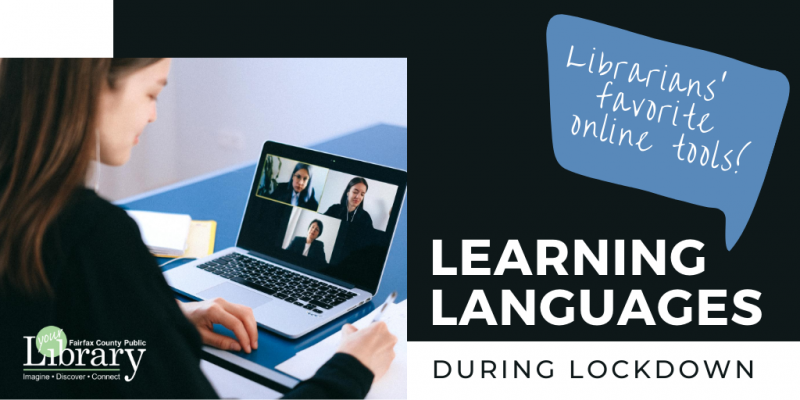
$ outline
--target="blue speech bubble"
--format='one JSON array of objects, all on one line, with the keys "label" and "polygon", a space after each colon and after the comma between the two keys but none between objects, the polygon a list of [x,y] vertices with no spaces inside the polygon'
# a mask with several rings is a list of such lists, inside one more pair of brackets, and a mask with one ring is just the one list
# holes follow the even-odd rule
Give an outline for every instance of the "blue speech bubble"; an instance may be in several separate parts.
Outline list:
[{"label": "blue speech bubble", "polygon": [[640,189],[693,204],[721,209],[726,217],[726,246],[730,250],[742,234],[753,209],[765,177],[789,94],[789,82],[781,72],[767,70],[716,54],[651,38],[580,18],[558,15],[550,20],[547,31],[551,121],[554,151],[559,164],[567,170],[596,179]]}]

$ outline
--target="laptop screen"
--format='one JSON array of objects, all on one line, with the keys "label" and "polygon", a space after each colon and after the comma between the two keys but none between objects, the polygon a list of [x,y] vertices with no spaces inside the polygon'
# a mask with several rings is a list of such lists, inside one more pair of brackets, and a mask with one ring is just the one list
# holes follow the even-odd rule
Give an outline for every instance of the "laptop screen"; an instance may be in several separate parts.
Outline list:
[{"label": "laptop screen", "polygon": [[354,286],[373,293],[377,291],[406,190],[407,172],[334,155],[273,142],[266,142],[261,155],[237,242],[238,247],[255,252],[290,265],[304,272]]}]

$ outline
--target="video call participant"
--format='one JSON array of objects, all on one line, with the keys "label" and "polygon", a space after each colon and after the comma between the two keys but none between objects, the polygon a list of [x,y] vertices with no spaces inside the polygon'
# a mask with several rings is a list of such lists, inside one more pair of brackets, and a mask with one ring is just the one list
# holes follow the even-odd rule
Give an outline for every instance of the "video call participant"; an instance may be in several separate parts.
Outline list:
[{"label": "video call participant", "polygon": [[[331,257],[330,265],[334,266],[345,275],[337,275],[342,279],[352,283],[367,283],[380,278],[380,268],[373,268],[374,260],[379,259],[386,250],[386,246],[382,244],[385,239],[384,232],[374,229],[371,217],[364,207],[365,196],[368,189],[368,182],[362,177],[354,177],[348,184],[344,190],[339,204],[333,204],[324,214],[342,220]],[[338,267],[342,265],[348,265],[344,270]],[[331,271],[327,273],[335,274]]]},{"label": "video call participant", "polygon": [[298,162],[293,171],[291,180],[288,182],[279,183],[270,197],[276,200],[316,211],[318,206],[313,187],[310,186],[312,177],[310,173],[310,165]]},{"label": "video call participant", "polygon": [[351,224],[356,226],[373,228],[372,220],[368,212],[364,208],[364,198],[368,189],[367,181],[361,177],[354,177],[348,184],[341,198],[340,203],[330,206],[324,215],[336,218],[341,219],[344,225]]},{"label": "video call participant", "polygon": [[325,263],[326,261],[323,242],[316,239],[323,233],[323,223],[320,221],[315,219],[309,224],[307,237],[295,237],[287,249],[289,251],[306,257],[309,259]]}]

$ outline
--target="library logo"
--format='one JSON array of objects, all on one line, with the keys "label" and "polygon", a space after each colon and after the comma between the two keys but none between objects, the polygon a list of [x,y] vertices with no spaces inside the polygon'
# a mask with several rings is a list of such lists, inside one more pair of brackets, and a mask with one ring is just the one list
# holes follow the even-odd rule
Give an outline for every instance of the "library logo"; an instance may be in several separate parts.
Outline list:
[{"label": "library logo", "polygon": [[[120,368],[121,364],[130,363],[132,374],[124,376],[125,381],[129,382],[133,380],[140,365],[145,352],[146,340],[76,340],[68,339],[63,329],[55,326],[48,326],[41,329],[36,336],[24,336],[27,346],[27,361],[23,365],[23,380],[121,380],[123,376]],[[37,352],[33,351],[35,345]]]}]

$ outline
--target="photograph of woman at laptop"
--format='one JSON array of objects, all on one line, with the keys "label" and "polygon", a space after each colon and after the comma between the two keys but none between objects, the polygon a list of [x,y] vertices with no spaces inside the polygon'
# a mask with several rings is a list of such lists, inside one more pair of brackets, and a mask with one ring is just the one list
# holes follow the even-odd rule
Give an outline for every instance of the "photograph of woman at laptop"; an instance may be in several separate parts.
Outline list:
[{"label": "photograph of woman at laptop", "polygon": [[[198,302],[177,301],[153,255],[146,248],[137,225],[124,210],[97,195],[98,180],[88,180],[93,189],[85,187],[90,172],[101,164],[115,166],[126,164],[146,125],[156,120],[156,99],[165,87],[172,60],[152,58],[134,59],[0,59],[0,268],[0,342],[9,350],[0,357],[0,376],[4,378],[3,397],[20,398],[215,398],[219,396],[199,367],[203,344],[234,352],[271,352],[258,346],[259,333],[252,309],[220,298]],[[44,327],[58,326],[70,339],[117,341],[137,339],[145,343],[134,379],[97,381],[59,380],[23,381],[19,374],[25,361],[24,337],[35,337]],[[394,357],[393,347],[397,340],[382,321],[359,330],[344,324],[342,341],[336,353],[313,377],[284,394],[288,398],[364,398],[373,381],[385,374]],[[317,209],[312,183],[327,172],[299,162],[288,169],[283,188],[291,191],[285,203]],[[325,223],[304,224],[308,257],[319,257],[318,236],[338,229]],[[228,329],[236,338],[213,331],[215,323]],[[127,364],[122,367],[122,375],[134,375]],[[37,362],[44,357],[33,350]]]}]

